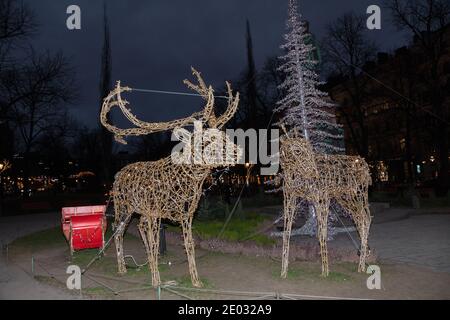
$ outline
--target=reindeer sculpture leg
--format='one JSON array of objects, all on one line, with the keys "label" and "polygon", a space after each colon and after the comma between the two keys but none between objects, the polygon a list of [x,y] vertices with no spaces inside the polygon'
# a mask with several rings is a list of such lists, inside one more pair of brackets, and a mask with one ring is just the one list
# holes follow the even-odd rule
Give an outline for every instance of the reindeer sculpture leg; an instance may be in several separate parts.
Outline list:
[{"label": "reindeer sculpture leg", "polygon": [[322,266],[322,276],[328,276],[329,272],[328,260],[327,249],[327,238],[328,218],[329,206],[330,202],[327,195],[322,195],[314,204],[316,211],[317,220],[318,228],[317,233],[320,245],[321,256]]},{"label": "reindeer sculpture leg", "polygon": [[160,219],[156,217],[148,217],[142,216],[138,227],[147,253],[149,268],[151,272],[152,276],[152,286],[156,287],[160,285],[160,276],[158,266],[159,250],[159,246],[160,238],[159,240],[160,228]]},{"label": "reindeer sculpture leg", "polygon": [[361,239],[360,258],[358,269],[358,272],[365,272],[366,268],[366,260],[369,255],[368,242],[368,238],[370,226],[370,221],[364,221],[358,228],[359,234]]},{"label": "reindeer sculpture leg", "polygon": [[[118,274],[124,274],[127,272],[124,258],[123,243],[123,238],[126,228],[128,224],[131,219],[132,215],[128,213],[125,213],[125,218],[124,216],[120,217],[120,213],[125,211],[120,211],[120,205],[115,206],[116,214],[116,234],[114,238],[116,249],[118,264]],[[114,202],[117,203],[119,202]]]},{"label": "reindeer sculpture leg", "polygon": [[192,214],[190,217],[181,221],[182,231],[183,231],[184,243],[187,256],[192,285],[195,287],[202,287],[203,285],[199,278],[196,265],[195,256],[195,248],[193,239],[192,234]]},{"label": "reindeer sculpture leg", "polygon": [[[292,227],[292,224],[295,217],[296,201],[296,197],[284,191],[284,225],[283,240],[282,263],[281,277],[286,278],[287,276],[289,260],[289,246]],[[288,188],[284,188],[285,191]]]},{"label": "reindeer sculpture leg", "polygon": [[358,194],[356,191],[354,195],[346,196],[342,197],[339,201],[342,207],[346,209],[350,214],[354,222],[360,238],[361,243],[360,248],[360,258],[358,268],[358,272],[364,272],[366,264],[366,259],[368,255],[368,238],[371,221],[370,211],[369,211],[367,198],[364,193]]},{"label": "reindeer sculpture leg", "polygon": [[357,206],[357,214],[358,216],[354,218],[355,222],[360,238],[361,242],[360,251],[360,259],[358,268],[358,272],[365,272],[366,268],[366,260],[369,254],[368,243],[368,239],[371,222],[371,218],[369,209],[368,205],[367,192],[360,192],[354,201]]}]

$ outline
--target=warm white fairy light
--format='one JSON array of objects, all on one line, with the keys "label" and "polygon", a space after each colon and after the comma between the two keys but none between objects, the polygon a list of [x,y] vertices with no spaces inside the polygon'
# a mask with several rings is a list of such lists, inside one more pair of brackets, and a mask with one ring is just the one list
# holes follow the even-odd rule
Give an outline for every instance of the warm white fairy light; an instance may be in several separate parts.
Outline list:
[{"label": "warm white fairy light", "polygon": [[283,61],[280,69],[286,76],[285,81],[278,87],[287,94],[279,101],[277,110],[283,115],[279,122],[285,125],[289,131],[297,128],[304,138],[310,142],[315,151],[326,153],[343,153],[343,149],[336,144],[342,139],[341,126],[336,123],[333,109],[337,106],[331,102],[327,94],[317,88],[321,83],[314,69],[318,62],[313,57],[315,47],[307,42],[311,36],[307,31],[306,25],[297,9],[297,4],[296,0],[290,0],[289,7],[287,25],[288,32],[284,35],[285,43],[280,47],[287,53],[279,58]]}]

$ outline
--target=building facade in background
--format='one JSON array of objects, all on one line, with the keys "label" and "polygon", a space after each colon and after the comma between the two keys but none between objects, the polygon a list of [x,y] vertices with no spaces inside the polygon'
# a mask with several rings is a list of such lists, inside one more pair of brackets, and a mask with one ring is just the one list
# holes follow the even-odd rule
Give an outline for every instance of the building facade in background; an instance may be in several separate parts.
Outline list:
[{"label": "building facade in background", "polygon": [[[433,136],[433,127],[437,121],[443,121],[450,122],[449,116],[450,94],[450,50],[446,50],[446,55],[441,59],[438,70],[440,78],[445,88],[444,97],[444,119],[436,116],[432,109],[431,98],[426,89],[426,75],[430,67],[429,60],[414,40],[410,46],[399,48],[392,54],[378,53],[377,61],[368,63],[358,77],[367,83],[363,107],[359,110],[352,106],[351,97],[352,91],[347,80],[343,78],[331,78],[328,84],[330,95],[339,105],[337,117],[338,122],[344,126],[344,133],[346,150],[348,154],[358,154],[355,139],[364,138],[357,122],[365,124],[367,135],[366,140],[368,153],[367,157],[370,164],[375,184],[381,186],[386,184],[393,185],[399,185],[409,183],[425,186],[432,183],[437,176],[439,165],[439,160],[435,142],[442,137]],[[450,45],[450,26],[447,26],[445,32],[446,43]]]}]

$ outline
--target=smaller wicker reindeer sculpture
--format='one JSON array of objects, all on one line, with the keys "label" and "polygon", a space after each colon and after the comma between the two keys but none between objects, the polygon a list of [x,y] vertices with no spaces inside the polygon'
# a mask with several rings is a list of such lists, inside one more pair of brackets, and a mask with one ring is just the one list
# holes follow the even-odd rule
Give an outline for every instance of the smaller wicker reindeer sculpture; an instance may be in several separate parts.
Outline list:
[{"label": "smaller wicker reindeer sculpture", "polygon": [[[209,135],[196,136],[196,131],[192,134],[186,130],[178,136],[184,144],[183,151],[185,155],[170,156],[157,161],[134,163],[126,166],[116,174],[113,186],[113,193],[115,212],[115,226],[120,228],[115,237],[119,273],[126,273],[123,248],[123,236],[125,228],[134,212],[140,215],[139,230],[147,253],[149,265],[152,275],[152,285],[157,286],[161,283],[158,268],[159,244],[159,235],[161,219],[167,219],[181,224],[192,284],[196,287],[202,286],[196,267],[194,245],[191,228],[193,217],[201,197],[203,184],[214,168],[237,163],[243,152],[224,132],[220,130],[235,113],[239,102],[239,93],[233,94],[228,81],[228,107],[221,116],[216,117],[214,111],[214,96],[212,86],[207,87],[198,71],[191,69],[199,82],[197,86],[187,80],[183,82],[203,97],[207,101],[203,112],[196,113],[186,118],[163,123],[149,123],[138,120],[127,107],[128,102],[121,98],[122,91],[132,91],[118,83],[116,88],[105,98],[101,113],[101,122],[110,131],[114,133],[117,141],[124,143],[123,136],[141,135],[175,128],[174,133],[182,127],[194,125],[195,129],[209,128]],[[127,129],[120,129],[108,123],[107,115],[113,106],[119,107],[124,114],[136,127]],[[208,155],[207,159],[202,159],[197,155]],[[186,162],[177,160],[190,160]]]},{"label": "smaller wicker reindeer sculpture", "polygon": [[371,181],[368,165],[363,158],[356,156],[318,154],[314,152],[310,144],[296,132],[286,133],[280,140],[280,164],[284,173],[283,187],[284,199],[284,223],[283,244],[281,277],[285,278],[287,274],[289,258],[289,244],[293,220],[295,219],[295,214],[297,199],[302,198],[314,206],[317,218],[319,243],[320,243],[322,266],[322,275],[327,276],[329,272],[327,250],[327,224],[330,200],[334,198],[344,209],[348,211],[355,224],[361,240],[360,257],[358,272],[365,271],[365,262],[368,255],[368,238],[371,218],[368,206],[368,187]]}]

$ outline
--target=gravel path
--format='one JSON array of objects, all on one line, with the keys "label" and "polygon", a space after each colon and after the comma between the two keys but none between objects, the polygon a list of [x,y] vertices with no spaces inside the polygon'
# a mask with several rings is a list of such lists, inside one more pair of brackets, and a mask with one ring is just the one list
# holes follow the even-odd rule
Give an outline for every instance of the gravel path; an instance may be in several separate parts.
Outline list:
[{"label": "gravel path", "polygon": [[[374,219],[370,232],[369,241],[369,246],[376,251],[378,259],[382,262],[393,264],[405,264],[428,268],[434,271],[450,273],[450,210],[431,211],[404,209],[389,209],[384,212]],[[332,246],[354,246],[351,237],[359,248],[359,238],[356,232],[350,232],[350,235],[346,233],[339,234],[333,242]]]},{"label": "gravel path", "polygon": [[450,212],[446,214],[412,215],[407,219],[393,222],[374,225],[371,231],[370,242],[371,246],[377,250],[380,259],[394,263],[402,263],[430,268],[435,271],[450,273]]},{"label": "gravel path", "polygon": [[[71,294],[67,291],[50,286],[37,281],[30,276],[30,270],[25,270],[18,266],[7,262],[3,253],[0,257],[0,299],[31,299],[36,300],[55,299],[76,299],[80,297]],[[0,218],[0,243],[2,248],[7,244],[15,239],[25,235],[31,233],[57,226],[60,222],[60,213],[48,213],[46,214],[40,214],[6,217]]]}]

